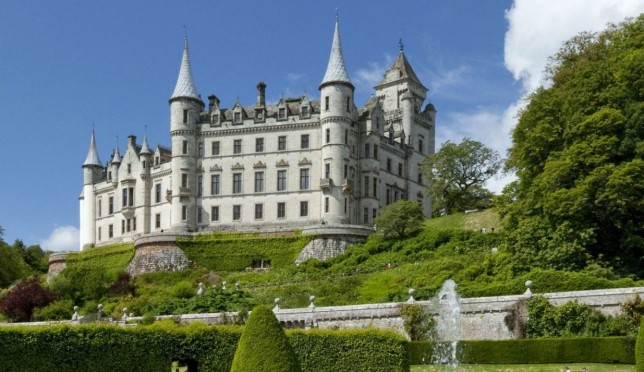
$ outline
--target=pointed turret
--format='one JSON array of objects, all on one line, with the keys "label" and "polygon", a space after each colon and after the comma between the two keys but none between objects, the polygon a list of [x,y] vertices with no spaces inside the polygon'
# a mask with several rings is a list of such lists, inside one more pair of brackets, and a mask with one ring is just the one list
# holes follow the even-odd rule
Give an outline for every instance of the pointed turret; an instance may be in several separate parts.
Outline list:
[{"label": "pointed turret", "polygon": [[397,58],[389,69],[388,69],[378,86],[386,84],[390,82],[408,79],[417,84],[421,86],[426,91],[427,89],[422,83],[414,71],[401,48],[400,52]]},{"label": "pointed turret", "polygon": [[175,88],[171,98],[171,100],[178,98],[193,98],[201,101],[193,80],[189,55],[188,43],[187,36],[185,39],[182,60],[179,74]]},{"label": "pointed turret", "polygon": [[320,86],[321,89],[325,84],[335,83],[344,83],[353,87],[346,69],[344,61],[340,38],[339,21],[338,17],[336,16],[335,30],[332,45],[330,56],[326,72]]},{"label": "pointed turret", "polygon": [[98,153],[96,146],[95,139],[94,131],[92,130],[90,145],[86,159],[84,163],[83,162],[83,166],[102,166]]},{"label": "pointed turret", "polygon": [[114,151],[114,154],[111,161],[112,164],[120,164],[122,160],[121,157],[120,152],[118,147],[116,147]]},{"label": "pointed turret", "polygon": [[145,135],[143,141],[140,152],[138,153],[141,155],[151,155],[152,153],[149,147],[147,140],[147,135]]}]

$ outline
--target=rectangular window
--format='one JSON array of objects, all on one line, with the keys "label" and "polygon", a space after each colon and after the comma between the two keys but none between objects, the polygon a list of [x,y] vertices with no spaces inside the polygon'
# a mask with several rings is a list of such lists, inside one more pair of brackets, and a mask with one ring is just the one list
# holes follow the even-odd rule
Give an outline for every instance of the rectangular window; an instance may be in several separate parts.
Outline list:
[{"label": "rectangular window", "polygon": [[155,215],[155,227],[156,229],[160,229],[161,227],[161,214],[159,213]]},{"label": "rectangular window", "polygon": [[129,232],[131,231],[131,219],[127,219],[126,222],[126,231]]},{"label": "rectangular window", "polygon": [[370,156],[370,145],[369,143],[365,143],[364,153],[364,157],[367,158],[371,157]]},{"label": "rectangular window", "polygon": [[348,164],[346,164],[344,165],[343,174],[343,179],[347,179],[348,171]]},{"label": "rectangular window", "polygon": [[123,190],[122,188],[122,207],[124,207],[128,206],[128,188],[124,188]]},{"label": "rectangular window", "polygon": [[214,157],[215,156],[220,154],[220,142],[218,141],[213,141],[211,145],[211,153]]},{"label": "rectangular window", "polygon": [[212,206],[211,209],[211,221],[219,221],[219,206]]},{"label": "rectangular window", "polygon": [[329,96],[325,96],[325,110],[328,111],[329,109]]},{"label": "rectangular window", "polygon": [[309,189],[309,169],[300,169],[300,190],[305,190]]},{"label": "rectangular window", "polygon": [[278,119],[285,119],[287,118],[286,113],[286,108],[279,108],[278,111]]},{"label": "rectangular window", "polygon": [[285,202],[281,202],[277,203],[277,218],[285,218],[286,216]]},{"label": "rectangular window", "polygon": [[263,192],[264,190],[264,173],[263,171],[261,172],[255,172],[255,185],[254,190],[256,193]]},{"label": "rectangular window", "polygon": [[386,168],[388,172],[391,172],[392,162],[391,158],[387,158]]},{"label": "rectangular window", "polygon": [[108,171],[107,176],[107,181],[112,181],[112,172],[110,171]]},{"label": "rectangular window", "polygon": [[304,217],[308,216],[308,201],[301,201],[300,204],[300,217]]},{"label": "rectangular window", "polygon": [[236,139],[235,141],[234,139],[234,144],[233,153],[236,154],[240,154],[242,151],[242,140],[240,139]]},{"label": "rectangular window", "polygon": [[418,142],[418,153],[419,151],[422,155],[424,153],[423,140],[419,139]]},{"label": "rectangular window", "polygon": [[187,219],[187,206],[183,205],[182,208],[182,221],[186,221]]},{"label": "rectangular window", "polygon": [[131,163],[128,163],[127,166],[127,173],[130,174],[131,174],[132,168],[132,167]]},{"label": "rectangular window", "polygon": [[133,228],[132,226],[132,231],[135,232],[136,232],[137,227],[136,226],[136,218],[135,216],[132,220]]},{"label": "rectangular window", "polygon": [[389,205],[391,201],[390,198],[391,200],[391,191],[392,190],[388,189],[386,191],[386,204]]},{"label": "rectangular window", "polygon": [[220,175],[211,175],[211,195],[219,195],[220,193]]},{"label": "rectangular window", "polygon": [[365,224],[369,222],[369,210],[368,208],[364,208],[363,215],[363,223],[365,223]]},{"label": "rectangular window", "polygon": [[328,213],[329,211],[329,197],[325,197],[325,213]]},{"label": "rectangular window", "polygon": [[348,130],[345,130],[344,135],[344,143],[347,144],[348,144]]},{"label": "rectangular window", "polygon": [[394,197],[393,201],[395,202],[395,201],[399,200],[399,193],[398,191],[394,191]]},{"label": "rectangular window", "polygon": [[188,123],[188,110],[184,109],[183,112],[183,123],[186,124]]},{"label": "rectangular window", "polygon": [[187,141],[184,140],[182,143],[182,154],[185,155],[188,153],[188,145]]},{"label": "rectangular window", "polygon": [[331,164],[327,163],[325,165],[325,178],[328,179],[330,178],[330,165]]},{"label": "rectangular window", "polygon": [[242,173],[234,173],[233,176],[233,192],[234,194],[238,194],[242,192]]},{"label": "rectangular window", "polygon": [[181,187],[183,188],[187,188],[188,186],[188,174],[186,173],[182,173],[181,176]]},{"label": "rectangular window", "polygon": [[309,136],[308,134],[304,134],[302,135],[301,136],[301,149],[308,149],[309,147]]},{"label": "rectangular window", "polygon": [[349,112],[350,112],[350,107],[351,99],[352,98],[348,97],[346,99],[346,111]]},{"label": "rectangular window", "polygon": [[374,145],[373,154],[374,159],[378,159],[378,145]]},{"label": "rectangular window", "polygon": [[234,123],[238,124],[242,122],[241,116],[241,112],[235,112],[234,115]]},{"label": "rectangular window", "polygon": [[326,143],[330,143],[330,129],[326,129],[325,134],[325,139]]},{"label": "rectangular window", "polygon": [[344,212],[345,216],[347,214],[348,206],[348,202],[347,198],[344,198]]},{"label": "rectangular window", "polygon": [[278,139],[278,150],[281,151],[286,150],[286,136],[279,136]]},{"label": "rectangular window", "polygon": [[218,125],[219,123],[219,115],[217,114],[213,114],[211,118],[211,124],[214,125]]},{"label": "rectangular window", "polygon": [[158,166],[160,162],[160,158],[161,157],[157,156],[155,158],[155,166]]},{"label": "rectangular window", "polygon": [[422,164],[418,164],[418,175],[417,180],[419,184],[422,184],[422,172],[421,170]]},{"label": "rectangular window", "polygon": [[377,198],[377,190],[378,180],[375,176],[373,179],[373,188],[372,193],[374,198]]},{"label": "rectangular window", "polygon": [[282,191],[286,190],[286,170],[279,170],[277,173],[277,191]]},{"label": "rectangular window", "polygon": [[100,226],[98,229],[98,240],[99,242],[102,238],[101,236],[102,234],[102,230]]},{"label": "rectangular window", "polygon": [[372,211],[372,217],[374,221],[377,217],[377,210],[375,207]]},{"label": "rectangular window", "polygon": [[144,159],[142,163],[142,168],[145,169],[146,169],[147,165],[147,163]]},{"label": "rectangular window", "polygon": [[157,183],[156,185],[155,183],[155,203],[160,203],[161,201],[161,195],[162,187],[161,183]]},{"label": "rectangular window", "polygon": [[369,176],[365,176],[364,179],[364,191],[363,195],[366,197],[370,196],[369,195]]},{"label": "rectangular window", "polygon": [[197,178],[197,196],[202,196],[203,194],[203,176],[201,175],[200,174]]},{"label": "rectangular window", "polygon": [[302,106],[301,109],[301,117],[309,117],[309,107],[307,106]]},{"label": "rectangular window", "polygon": [[98,199],[97,205],[98,213],[98,217],[102,217],[102,199]]},{"label": "rectangular window", "polygon": [[109,196],[108,199],[108,211],[109,215],[112,215],[114,212],[114,198],[113,196]]},{"label": "rectangular window", "polygon": [[113,226],[111,223],[108,227],[108,238],[113,238]]},{"label": "rectangular window", "polygon": [[125,233],[125,220],[121,220],[121,234],[124,235]]},{"label": "rectangular window", "polygon": [[202,209],[201,207],[197,207],[197,223],[202,223]]},{"label": "rectangular window", "polygon": [[401,176],[403,175],[403,165],[404,164],[400,163],[398,165],[398,175]]},{"label": "rectangular window", "polygon": [[255,219],[263,219],[263,204],[255,204]]},{"label": "rectangular window", "polygon": [[233,220],[236,221],[240,220],[241,218],[241,205],[233,205]]},{"label": "rectangular window", "polygon": [[198,155],[199,157],[203,157],[204,155],[204,144],[203,142],[199,142],[198,145]]},{"label": "rectangular window", "polygon": [[258,152],[263,152],[264,150],[264,138],[256,138],[256,143],[255,147],[256,147],[255,151]]}]

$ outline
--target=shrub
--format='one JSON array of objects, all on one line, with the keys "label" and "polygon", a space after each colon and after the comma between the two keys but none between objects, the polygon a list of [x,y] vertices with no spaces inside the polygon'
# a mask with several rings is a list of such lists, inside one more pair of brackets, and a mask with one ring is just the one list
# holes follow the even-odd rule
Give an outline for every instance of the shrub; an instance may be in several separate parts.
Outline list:
[{"label": "shrub", "polygon": [[111,284],[107,290],[108,295],[112,296],[127,295],[134,295],[135,291],[135,286],[129,273],[125,272],[121,272],[115,281]]},{"label": "shrub", "polygon": [[385,207],[382,212],[377,218],[375,222],[379,232],[382,232],[384,237],[397,237],[401,238],[413,234],[421,229],[424,218],[422,209],[417,202],[402,199]]},{"label": "shrub", "polygon": [[5,315],[8,319],[18,322],[30,321],[33,315],[34,309],[45,306],[55,300],[56,296],[47,289],[42,286],[38,278],[34,277],[33,278],[21,281],[4,296],[0,302],[0,312]]},{"label": "shrub", "polygon": [[233,361],[231,372],[275,371],[279,372],[284,371],[288,372],[301,370],[298,360],[280,324],[270,308],[263,304],[254,308],[247,321],[241,336]]},{"label": "shrub", "polygon": [[172,288],[172,295],[178,298],[185,299],[190,298],[196,296],[197,288],[191,283],[186,281],[182,281],[175,284]]},{"label": "shrub", "polygon": [[635,350],[636,368],[637,372],[644,372],[644,322],[640,323],[639,331],[637,337],[636,346]]},{"label": "shrub", "polygon": [[74,312],[73,308],[75,303],[68,299],[64,299],[55,301],[44,307],[35,309],[33,315],[33,320],[36,321],[61,320],[70,320]]},{"label": "shrub", "polygon": [[400,313],[404,323],[405,330],[412,341],[418,341],[428,339],[430,334],[434,327],[434,319],[425,307],[419,304],[404,304],[401,308]]}]

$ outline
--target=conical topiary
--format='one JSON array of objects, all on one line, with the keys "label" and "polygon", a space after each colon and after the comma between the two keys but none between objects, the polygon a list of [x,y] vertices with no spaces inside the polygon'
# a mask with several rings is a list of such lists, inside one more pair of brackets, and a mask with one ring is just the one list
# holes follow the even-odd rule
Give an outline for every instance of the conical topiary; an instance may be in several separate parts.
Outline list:
[{"label": "conical topiary", "polygon": [[253,372],[257,371],[286,372],[301,371],[298,360],[281,326],[269,306],[260,305],[253,309],[246,323],[233,359],[231,372]]}]

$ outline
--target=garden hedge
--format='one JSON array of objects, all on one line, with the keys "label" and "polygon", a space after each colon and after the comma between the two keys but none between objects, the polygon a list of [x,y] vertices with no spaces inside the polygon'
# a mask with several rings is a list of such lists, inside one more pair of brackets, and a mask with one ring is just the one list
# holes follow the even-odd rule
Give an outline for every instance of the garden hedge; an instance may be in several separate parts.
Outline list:
[{"label": "garden hedge", "polygon": [[[229,371],[242,331],[242,326],[208,326],[199,323],[183,326],[162,322],[147,326],[122,327],[111,325],[97,325],[21,327],[0,327],[0,362],[3,372],[46,371],[53,370],[94,372],[99,371],[145,371],[154,372],[168,370],[173,361],[179,361],[183,364],[196,365],[199,371]],[[407,344],[402,337],[392,332],[377,330],[312,330],[286,332],[303,371],[339,372],[344,371],[409,371]]]},{"label": "garden hedge", "polygon": [[[546,338],[490,341],[461,341],[458,345],[457,355],[462,363],[475,364],[522,364],[545,363],[606,363],[635,364],[635,337],[584,337],[582,338]],[[434,343],[426,342],[411,342],[409,346],[411,364],[426,364],[430,362]]]},{"label": "garden hedge", "polygon": [[636,372],[644,372],[644,321],[640,321],[639,331],[637,337],[635,352],[636,366]]}]

